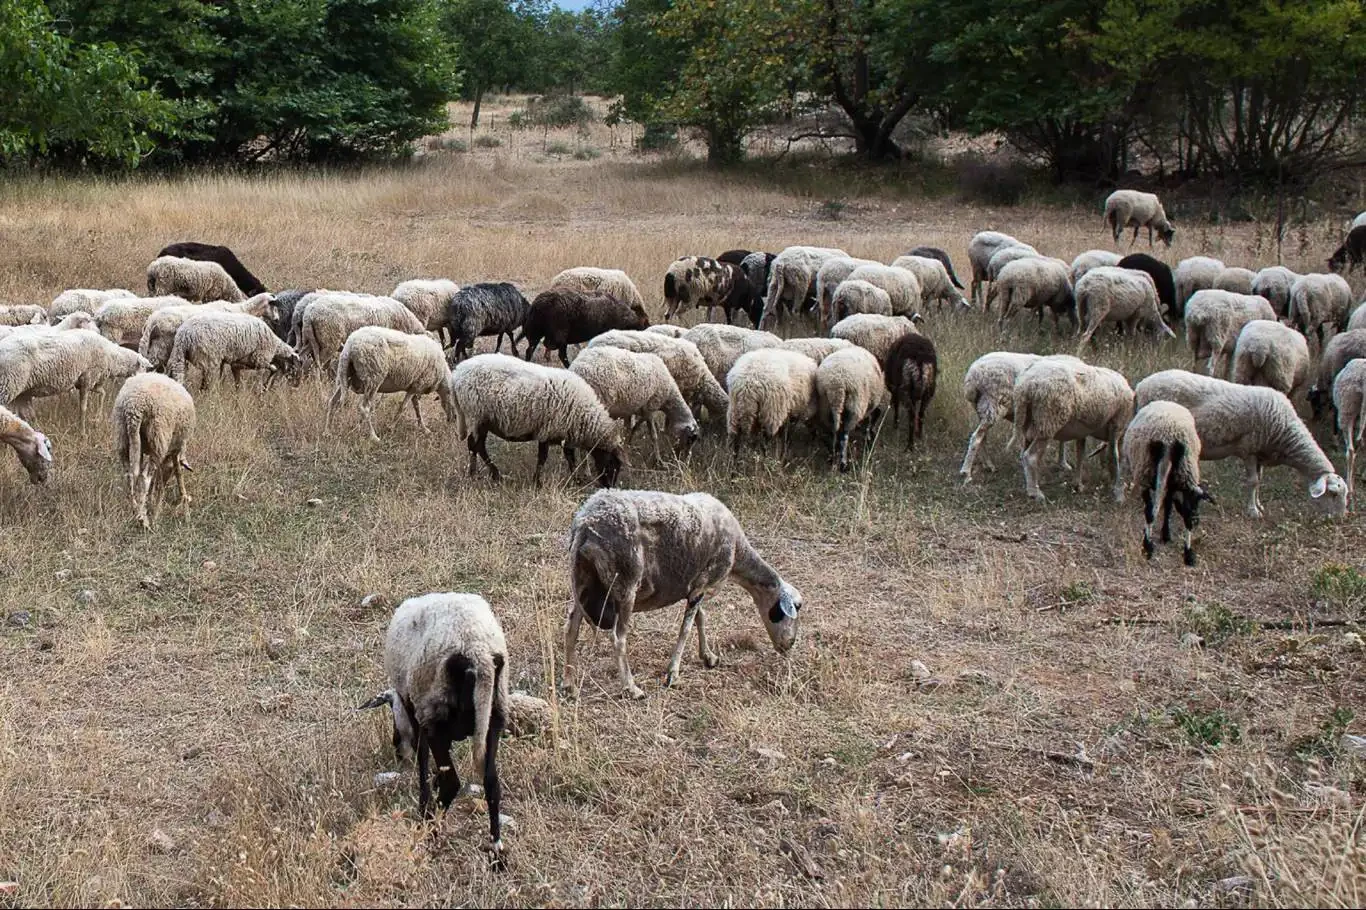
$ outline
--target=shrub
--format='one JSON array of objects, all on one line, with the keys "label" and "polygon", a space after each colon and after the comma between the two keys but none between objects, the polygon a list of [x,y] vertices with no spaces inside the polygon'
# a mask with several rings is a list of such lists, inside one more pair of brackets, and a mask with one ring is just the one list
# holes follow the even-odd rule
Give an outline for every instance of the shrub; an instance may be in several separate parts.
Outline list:
[{"label": "shrub", "polygon": [[480,148],[496,148],[502,145],[501,139],[492,135],[485,134],[475,137],[474,142],[475,147]]},{"label": "shrub", "polygon": [[1227,743],[1237,743],[1241,738],[1241,728],[1237,721],[1220,709],[1209,712],[1193,711],[1177,706],[1169,710],[1169,715],[1176,726],[1184,732],[1193,745],[1208,748],[1217,748]]},{"label": "shrub", "polygon": [[676,148],[678,144],[677,130],[675,126],[668,124],[649,123],[645,125],[642,134],[635,144],[639,151],[653,151],[670,150]]},{"label": "shrub", "polygon": [[1358,610],[1366,605],[1366,576],[1353,567],[1336,563],[1326,563],[1315,572],[1311,580],[1311,590],[1315,596],[1341,607]]},{"label": "shrub", "polygon": [[560,128],[574,126],[585,126],[596,119],[592,109],[581,97],[572,95],[553,95],[532,99],[528,104],[528,112],[531,122],[539,127]]},{"label": "shrub", "polygon": [[529,125],[530,121],[527,112],[521,109],[517,109],[510,112],[507,117],[507,122],[510,128],[519,130],[524,129]]},{"label": "shrub", "polygon": [[581,146],[574,150],[573,159],[583,161],[597,159],[601,154],[595,147],[589,146]]},{"label": "shrub", "polygon": [[957,163],[958,181],[958,195],[965,201],[996,205],[1014,206],[1021,202],[1028,188],[1027,174],[1020,165],[986,160],[978,156],[966,156]]},{"label": "shrub", "polygon": [[556,140],[546,144],[545,149],[546,154],[561,156],[571,154],[573,150],[567,142]]}]

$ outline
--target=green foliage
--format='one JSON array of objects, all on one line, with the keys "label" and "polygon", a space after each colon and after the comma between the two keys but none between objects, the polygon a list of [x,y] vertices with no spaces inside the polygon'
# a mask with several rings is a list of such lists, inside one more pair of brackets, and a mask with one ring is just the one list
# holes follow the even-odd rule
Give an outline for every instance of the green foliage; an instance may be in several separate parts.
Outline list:
[{"label": "green foliage", "polygon": [[1318,598],[1326,600],[1333,605],[1357,611],[1366,606],[1366,575],[1351,566],[1335,563],[1327,563],[1320,567],[1311,578],[1311,591]]},{"label": "green foliage", "polygon": [[570,155],[573,150],[569,143],[559,140],[548,142],[545,146],[545,152],[550,155],[563,156]]},{"label": "green foliage", "polygon": [[1204,638],[1206,642],[1217,645],[1234,637],[1253,633],[1256,629],[1255,623],[1233,612],[1221,604],[1194,603],[1187,608],[1185,616],[1188,629]]},{"label": "green foliage", "polygon": [[1340,743],[1343,735],[1355,717],[1354,713],[1349,707],[1337,706],[1327,716],[1316,733],[1300,737],[1292,743],[1291,750],[1297,756],[1304,759],[1317,758],[1330,759],[1336,757],[1341,749]]},{"label": "green foliage", "polygon": [[592,109],[581,97],[572,95],[553,95],[529,99],[526,116],[530,123],[537,126],[550,128],[585,127],[597,118]]},{"label": "green foliage", "polygon": [[486,134],[482,134],[475,137],[474,142],[475,147],[480,148],[496,148],[502,145],[501,139],[495,136]]},{"label": "green foliage", "polygon": [[1238,743],[1241,739],[1241,728],[1237,721],[1220,709],[1209,712],[1187,710],[1186,708],[1177,706],[1170,709],[1168,713],[1174,723],[1194,745],[1204,748],[1217,748],[1227,743]]},{"label": "green foliage", "polygon": [[573,154],[573,159],[581,161],[594,160],[601,156],[599,150],[592,146],[583,145],[576,148]]}]

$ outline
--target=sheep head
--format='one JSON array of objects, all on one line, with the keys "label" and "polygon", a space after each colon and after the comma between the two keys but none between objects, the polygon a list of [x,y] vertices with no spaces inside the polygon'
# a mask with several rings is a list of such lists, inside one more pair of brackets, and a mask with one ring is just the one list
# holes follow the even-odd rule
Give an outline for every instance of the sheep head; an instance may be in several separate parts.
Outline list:
[{"label": "sheep head", "polygon": [[798,614],[804,603],[800,591],[779,578],[776,586],[761,586],[750,590],[775,649],[781,654],[787,654],[796,642],[798,634]]},{"label": "sheep head", "polygon": [[1321,513],[1328,517],[1339,518],[1346,514],[1347,506],[1347,483],[1339,474],[1329,472],[1320,475],[1310,484],[1309,495]]},{"label": "sheep head", "polygon": [[10,441],[18,458],[29,475],[30,482],[37,485],[43,485],[48,481],[53,459],[50,440],[42,433],[34,430],[31,437]]}]

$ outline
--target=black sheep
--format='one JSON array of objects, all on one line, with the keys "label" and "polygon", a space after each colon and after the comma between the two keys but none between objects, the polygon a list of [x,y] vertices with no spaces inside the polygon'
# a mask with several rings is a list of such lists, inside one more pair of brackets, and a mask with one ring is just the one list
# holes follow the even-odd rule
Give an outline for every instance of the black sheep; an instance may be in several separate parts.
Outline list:
[{"label": "black sheep", "polygon": [[1169,266],[1149,254],[1138,253],[1125,256],[1118,262],[1118,267],[1145,272],[1150,276],[1156,286],[1159,302],[1165,307],[1167,315],[1175,319],[1181,319],[1183,314],[1178,310],[1173,272]]},{"label": "black sheep", "polygon": [[1366,224],[1352,229],[1344,241],[1328,260],[1328,267],[1332,272],[1345,273],[1349,274],[1366,259]]},{"label": "black sheep", "polygon": [[173,243],[163,248],[156,256],[171,256],[194,260],[215,262],[222,266],[242,292],[249,297],[265,292],[266,288],[240,261],[228,247],[191,241]]},{"label": "black sheep", "polygon": [[746,257],[750,255],[751,251],[740,249],[735,249],[727,251],[716,257],[716,261],[728,263],[739,266]]},{"label": "black sheep", "polygon": [[523,336],[528,342],[525,359],[531,361],[536,348],[543,341],[547,349],[556,349],[564,366],[569,367],[568,345],[585,343],[600,334],[613,329],[641,330],[649,327],[648,319],[631,307],[606,294],[589,294],[566,288],[552,288],[538,295],[532,302],[523,327]]},{"label": "black sheep", "polygon": [[504,334],[508,338],[513,355],[517,355],[517,340],[513,334],[523,326],[531,306],[515,285],[507,282],[479,283],[462,288],[447,304],[447,322],[453,348],[451,359],[457,361],[467,356],[479,336],[498,335],[494,352],[500,351]]},{"label": "black sheep", "polygon": [[925,412],[936,391],[938,373],[937,352],[931,340],[922,335],[913,332],[900,338],[889,351],[884,361],[884,379],[890,394],[894,428],[899,422],[899,411],[904,401],[908,414],[907,450],[913,449],[916,437],[923,438],[923,425]]}]

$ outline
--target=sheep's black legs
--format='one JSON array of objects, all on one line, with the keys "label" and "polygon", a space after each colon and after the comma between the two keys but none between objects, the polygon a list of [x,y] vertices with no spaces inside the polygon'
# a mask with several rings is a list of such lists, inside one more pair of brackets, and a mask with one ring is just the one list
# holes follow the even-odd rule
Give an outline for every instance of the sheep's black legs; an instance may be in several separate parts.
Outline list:
[{"label": "sheep's black legs", "polygon": [[568,353],[568,346],[566,345],[560,347],[558,353],[560,359],[564,367],[568,368],[570,364]]},{"label": "sheep's black legs", "polygon": [[474,476],[476,472],[476,457],[482,460],[488,468],[492,479],[495,483],[500,481],[501,477],[500,473],[489,457],[486,447],[487,430],[483,430],[468,437],[467,444],[471,452],[470,475]]},{"label": "sheep's black legs", "polygon": [[1151,531],[1155,515],[1152,489],[1145,489],[1143,493],[1144,515],[1145,522],[1142,546],[1145,557],[1151,559],[1156,549],[1151,537]]},{"label": "sheep's black legs", "polygon": [[431,807],[431,791],[429,779],[429,742],[425,731],[419,726],[417,738],[417,754],[419,785],[419,812],[424,819],[431,819],[434,814]]},{"label": "sheep's black legs", "polygon": [[497,770],[496,759],[500,735],[503,725],[496,711],[491,721],[486,743],[483,776],[486,803],[489,814],[489,820],[492,845],[495,850],[501,850],[501,821],[500,817],[501,785]]},{"label": "sheep's black legs", "polygon": [[460,782],[458,772],[451,754],[451,746],[449,741],[432,741],[431,750],[436,762],[437,795],[441,808],[448,808],[460,790]]},{"label": "sheep's black legs", "polygon": [[540,442],[538,446],[537,462],[533,478],[534,485],[539,488],[542,482],[542,473],[544,465],[547,459],[551,444],[547,442]]}]

